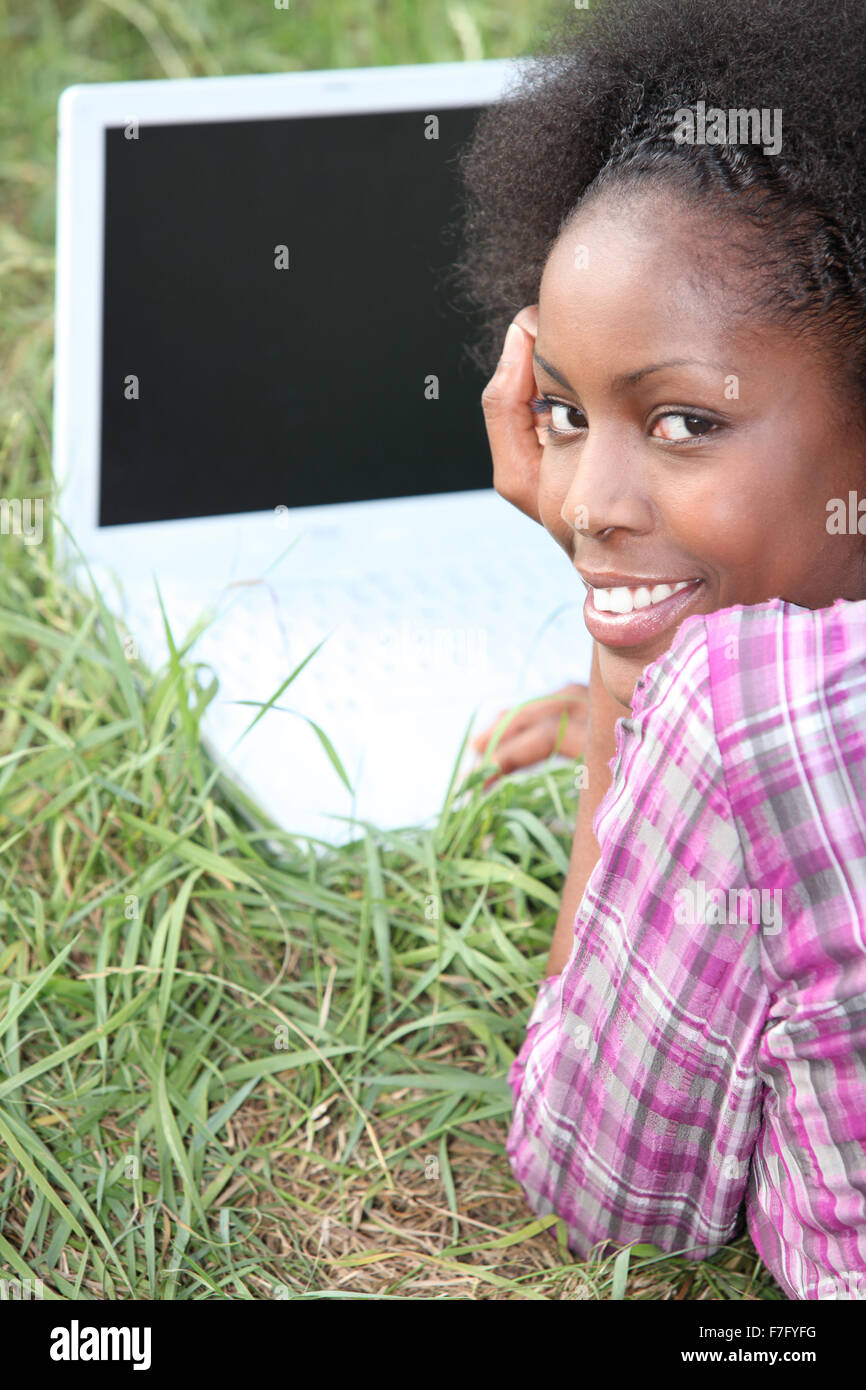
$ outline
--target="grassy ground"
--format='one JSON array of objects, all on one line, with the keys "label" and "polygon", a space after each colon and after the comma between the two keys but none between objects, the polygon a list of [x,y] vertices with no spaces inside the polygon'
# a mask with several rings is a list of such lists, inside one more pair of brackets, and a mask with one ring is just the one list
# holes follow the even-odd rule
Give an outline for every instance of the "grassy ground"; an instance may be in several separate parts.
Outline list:
[{"label": "grassy ground", "polygon": [[[452,796],[434,831],[367,835],[324,857],[286,838],[278,855],[247,828],[232,788],[218,781],[198,741],[199,718],[214,690],[182,644],[167,668],[151,674],[124,654],[123,635],[97,595],[74,592],[52,572],[50,542],[31,546],[10,535],[0,550],[0,1275],[41,1280],[46,1298],[781,1299],[746,1237],[700,1266],[641,1247],[617,1259],[573,1263],[556,1222],[535,1222],[510,1172],[503,1148],[511,1102],[504,1076],[519,1046],[552,935],[576,802],[570,771],[550,768]],[[71,82],[514,56],[529,49],[538,15],[522,0],[431,5],[293,1],[289,12],[234,0],[21,0],[0,5],[3,215],[0,219],[0,339],[2,359],[0,462],[3,496],[51,498],[50,437],[56,100]]]}]

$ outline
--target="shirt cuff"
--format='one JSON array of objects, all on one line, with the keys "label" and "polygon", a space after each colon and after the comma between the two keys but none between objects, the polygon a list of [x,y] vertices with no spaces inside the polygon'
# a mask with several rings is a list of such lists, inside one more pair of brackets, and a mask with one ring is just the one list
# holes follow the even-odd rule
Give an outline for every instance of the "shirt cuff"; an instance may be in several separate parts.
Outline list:
[{"label": "shirt cuff", "polygon": [[529,1017],[527,1025],[527,1033],[537,1024],[543,1021],[548,1017],[558,1008],[561,995],[563,972],[546,978],[540,984],[535,1003]]},{"label": "shirt cuff", "polygon": [[516,1103],[521,1093],[527,1062],[542,1024],[558,1018],[561,1001],[562,974],[546,978],[540,984],[535,1003],[529,1017],[524,1041],[508,1072],[507,1079]]}]

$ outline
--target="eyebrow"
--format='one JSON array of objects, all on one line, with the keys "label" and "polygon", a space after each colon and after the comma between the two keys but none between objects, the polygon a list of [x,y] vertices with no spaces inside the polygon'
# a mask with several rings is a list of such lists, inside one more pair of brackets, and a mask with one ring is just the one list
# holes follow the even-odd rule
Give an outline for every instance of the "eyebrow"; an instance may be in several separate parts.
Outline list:
[{"label": "eyebrow", "polygon": [[[616,377],[612,384],[615,391],[635,384],[644,377],[665,368],[688,365],[697,365],[725,371],[730,368],[724,364],[704,361],[699,359],[670,359],[666,361],[650,365]],[[567,390],[574,392],[574,388],[560,372],[533,350],[533,358],[545,371]]]}]

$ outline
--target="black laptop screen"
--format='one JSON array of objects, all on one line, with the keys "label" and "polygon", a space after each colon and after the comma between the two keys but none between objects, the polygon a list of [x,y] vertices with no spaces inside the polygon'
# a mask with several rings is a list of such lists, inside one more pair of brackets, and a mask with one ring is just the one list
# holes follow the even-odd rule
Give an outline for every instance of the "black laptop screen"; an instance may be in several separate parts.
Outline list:
[{"label": "black laptop screen", "polygon": [[105,254],[99,522],[101,526],[486,488],[493,482],[480,402],[484,381],[463,352],[469,326],[441,277],[455,255],[460,192],[454,157],[473,131],[478,107],[439,110],[439,139],[424,138],[429,113],[413,111],[149,126],[106,130]]}]

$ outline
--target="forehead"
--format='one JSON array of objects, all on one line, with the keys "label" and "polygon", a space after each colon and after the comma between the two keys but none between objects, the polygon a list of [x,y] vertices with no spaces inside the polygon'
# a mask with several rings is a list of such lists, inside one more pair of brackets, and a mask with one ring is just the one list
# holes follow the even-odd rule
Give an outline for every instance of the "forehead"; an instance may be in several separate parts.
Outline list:
[{"label": "forehead", "polygon": [[730,239],[721,240],[711,217],[670,196],[633,190],[600,195],[579,211],[556,241],[545,265],[539,295],[539,336],[549,328],[556,336],[609,333],[633,339],[643,334],[728,333],[749,311],[748,279],[739,267]]}]

